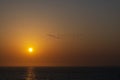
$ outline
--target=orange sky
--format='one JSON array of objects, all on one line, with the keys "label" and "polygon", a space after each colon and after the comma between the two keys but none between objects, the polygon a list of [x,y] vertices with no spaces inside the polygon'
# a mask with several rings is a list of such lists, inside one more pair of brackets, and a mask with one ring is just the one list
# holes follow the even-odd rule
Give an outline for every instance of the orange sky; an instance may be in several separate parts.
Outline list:
[{"label": "orange sky", "polygon": [[[119,6],[118,2],[104,2],[100,1],[90,2],[87,0],[87,2],[81,1],[71,1],[73,0],[67,1],[50,1],[46,0],[45,2],[39,1],[34,1],[30,2],[26,0],[24,3],[24,1],[18,2],[7,2],[1,1],[0,4],[0,18],[1,22],[0,27],[0,66],[91,66],[114,65],[119,65],[120,58],[119,60],[120,52],[119,48],[120,46],[120,37],[119,39],[120,30],[119,25],[120,27],[119,20],[120,20],[119,15],[120,11],[117,6]],[[31,46],[34,50],[33,54],[29,54],[28,50]]]}]

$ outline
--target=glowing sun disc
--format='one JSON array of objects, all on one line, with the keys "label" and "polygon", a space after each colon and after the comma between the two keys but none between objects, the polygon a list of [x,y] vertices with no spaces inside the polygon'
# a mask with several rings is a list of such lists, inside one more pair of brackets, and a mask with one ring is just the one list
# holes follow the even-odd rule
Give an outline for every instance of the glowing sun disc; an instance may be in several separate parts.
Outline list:
[{"label": "glowing sun disc", "polygon": [[28,50],[30,53],[33,52],[33,48],[29,48]]}]

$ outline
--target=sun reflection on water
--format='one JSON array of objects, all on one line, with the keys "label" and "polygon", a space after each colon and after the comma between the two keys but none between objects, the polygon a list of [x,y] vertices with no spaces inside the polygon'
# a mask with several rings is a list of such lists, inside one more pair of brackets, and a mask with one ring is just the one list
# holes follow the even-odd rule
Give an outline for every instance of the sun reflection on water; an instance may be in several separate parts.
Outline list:
[{"label": "sun reflection on water", "polygon": [[36,77],[35,73],[34,72],[34,68],[33,67],[29,67],[28,70],[26,80],[37,80]]}]

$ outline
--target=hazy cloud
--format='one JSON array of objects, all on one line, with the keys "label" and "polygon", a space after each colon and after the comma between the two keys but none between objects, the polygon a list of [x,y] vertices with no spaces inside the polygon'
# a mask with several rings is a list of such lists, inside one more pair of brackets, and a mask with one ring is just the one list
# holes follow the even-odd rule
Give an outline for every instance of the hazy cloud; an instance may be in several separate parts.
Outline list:
[{"label": "hazy cloud", "polygon": [[47,34],[49,37],[57,39],[60,39],[60,37],[56,35],[52,34]]}]

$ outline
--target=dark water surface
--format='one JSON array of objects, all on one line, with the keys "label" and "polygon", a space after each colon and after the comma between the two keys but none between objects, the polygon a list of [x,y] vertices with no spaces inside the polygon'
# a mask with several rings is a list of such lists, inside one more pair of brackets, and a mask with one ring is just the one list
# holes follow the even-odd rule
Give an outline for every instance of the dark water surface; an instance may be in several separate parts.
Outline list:
[{"label": "dark water surface", "polygon": [[120,80],[120,67],[0,67],[0,80]]}]

